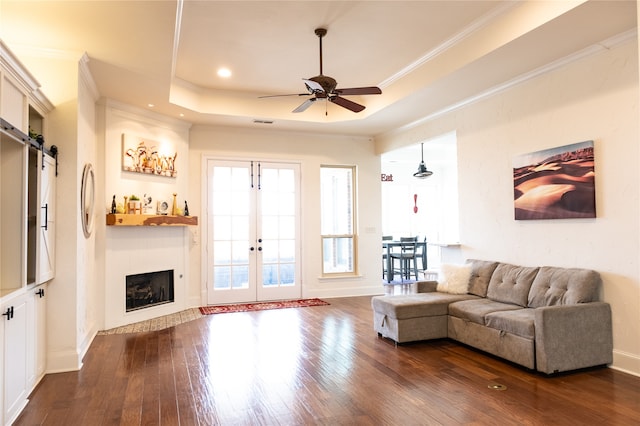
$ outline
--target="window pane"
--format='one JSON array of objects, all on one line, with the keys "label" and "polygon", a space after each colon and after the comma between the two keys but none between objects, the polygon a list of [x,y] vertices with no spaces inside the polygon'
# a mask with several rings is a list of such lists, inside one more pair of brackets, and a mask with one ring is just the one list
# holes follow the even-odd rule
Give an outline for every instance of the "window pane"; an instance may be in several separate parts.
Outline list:
[{"label": "window pane", "polygon": [[229,289],[230,287],[231,268],[227,266],[222,267],[214,267],[214,289]]},{"label": "window pane", "polygon": [[280,273],[281,285],[295,285],[295,264],[280,264]]},{"label": "window pane", "polygon": [[353,211],[353,168],[323,167],[321,170],[321,209],[322,213],[321,222],[321,232],[323,235],[332,234],[352,234]]},{"label": "window pane", "polygon": [[267,241],[263,241],[261,245],[263,249],[262,251],[263,261],[265,263],[271,263],[278,262],[279,259],[278,246],[279,245],[277,240],[269,240]]},{"label": "window pane", "polygon": [[353,238],[328,238],[323,238],[323,271],[326,273],[340,273],[353,272]]},{"label": "window pane", "polygon": [[248,288],[249,266],[234,266],[232,274],[233,280],[233,289],[244,289]]},{"label": "window pane", "polygon": [[268,287],[269,286],[277,286],[279,282],[278,273],[278,265],[271,264],[269,265],[263,265],[262,269],[263,279],[263,285]]},{"label": "window pane", "polygon": [[321,231],[323,242],[323,273],[355,273],[355,236],[354,229],[355,207],[354,202],[355,196],[354,179],[355,167],[338,167],[322,166],[321,171]]}]

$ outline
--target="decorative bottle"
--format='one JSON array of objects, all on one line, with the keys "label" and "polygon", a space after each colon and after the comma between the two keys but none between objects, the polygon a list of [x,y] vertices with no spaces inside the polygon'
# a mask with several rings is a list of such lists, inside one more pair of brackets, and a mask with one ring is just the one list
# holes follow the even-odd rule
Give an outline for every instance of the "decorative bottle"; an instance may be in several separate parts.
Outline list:
[{"label": "decorative bottle", "polygon": [[189,211],[187,202],[185,199],[184,210],[184,216],[189,216]]},{"label": "decorative bottle", "polygon": [[177,202],[176,199],[177,193],[173,193],[173,197],[172,210],[171,214],[175,216],[178,214]]},{"label": "decorative bottle", "polygon": [[114,214],[116,213],[116,199],[115,201],[116,196],[114,194],[113,197],[111,205],[111,213]]}]

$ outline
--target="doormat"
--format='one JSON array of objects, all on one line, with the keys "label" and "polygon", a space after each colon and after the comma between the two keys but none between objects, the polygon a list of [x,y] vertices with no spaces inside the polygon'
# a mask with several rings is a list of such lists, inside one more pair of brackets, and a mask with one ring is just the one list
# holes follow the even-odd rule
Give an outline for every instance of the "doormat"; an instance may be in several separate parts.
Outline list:
[{"label": "doormat", "polygon": [[248,303],[210,306],[200,307],[200,312],[205,315],[224,313],[242,312],[266,310],[289,308],[293,308],[330,305],[328,303],[320,299],[315,298],[313,299],[304,299],[281,301],[262,302]]}]

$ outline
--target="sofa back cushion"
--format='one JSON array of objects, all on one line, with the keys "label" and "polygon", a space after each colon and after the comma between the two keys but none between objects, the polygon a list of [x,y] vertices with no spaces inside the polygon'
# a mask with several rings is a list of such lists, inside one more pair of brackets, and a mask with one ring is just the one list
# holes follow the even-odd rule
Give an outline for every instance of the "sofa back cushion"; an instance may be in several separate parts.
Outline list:
[{"label": "sofa back cushion", "polygon": [[546,306],[567,305],[597,301],[599,288],[601,284],[601,278],[599,273],[593,270],[573,268],[542,267],[535,278],[530,290],[528,297],[528,306],[534,308]]},{"label": "sofa back cushion", "polygon": [[483,297],[487,297],[487,290],[489,283],[491,277],[499,262],[491,261],[487,261],[472,259],[466,261],[472,265],[468,292],[477,296]]},{"label": "sofa back cushion", "polygon": [[538,271],[539,267],[526,267],[500,263],[497,266],[490,280],[487,292],[487,296],[489,299],[505,303],[510,303],[526,307],[528,303],[528,296],[534,279]]}]

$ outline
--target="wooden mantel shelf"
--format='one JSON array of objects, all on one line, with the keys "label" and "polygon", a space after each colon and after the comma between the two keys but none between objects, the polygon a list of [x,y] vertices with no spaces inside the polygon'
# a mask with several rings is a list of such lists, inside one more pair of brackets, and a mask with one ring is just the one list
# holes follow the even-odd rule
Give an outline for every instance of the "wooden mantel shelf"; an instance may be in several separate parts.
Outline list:
[{"label": "wooden mantel shelf", "polygon": [[132,214],[106,214],[106,224],[109,226],[193,226],[198,225],[198,216],[154,215]]}]

